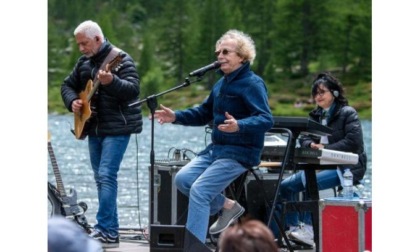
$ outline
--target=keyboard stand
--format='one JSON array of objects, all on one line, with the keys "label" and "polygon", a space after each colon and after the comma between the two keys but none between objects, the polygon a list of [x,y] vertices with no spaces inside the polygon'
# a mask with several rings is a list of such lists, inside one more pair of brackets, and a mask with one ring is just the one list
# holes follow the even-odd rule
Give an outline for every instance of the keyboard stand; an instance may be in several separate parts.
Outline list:
[{"label": "keyboard stand", "polygon": [[314,240],[316,247],[316,251],[320,251],[319,247],[320,243],[319,230],[319,191],[316,178],[316,170],[331,169],[336,169],[337,165],[327,165],[305,164],[296,164],[296,170],[304,170],[306,181],[306,195],[308,199],[300,201],[291,201],[282,203],[282,217],[288,212],[296,211],[301,212],[307,211],[311,212],[313,229],[314,233]]},{"label": "keyboard stand", "polygon": [[[279,163],[280,169],[275,195],[273,199],[269,216],[267,223],[267,226],[269,226],[274,218],[275,224],[276,222],[278,229],[279,227],[280,236],[277,242],[279,246],[280,245],[284,245],[281,238],[283,238],[289,251],[293,252],[294,251],[287,236],[283,227],[282,222],[274,213],[277,207],[277,202],[279,197],[280,191],[280,187],[284,172],[288,166],[290,161],[293,162],[295,146],[295,138],[291,130],[284,128],[277,128],[276,133],[288,134],[288,139],[287,143],[283,162]],[[269,209],[268,202],[266,202],[267,209]]]},{"label": "keyboard stand", "polygon": [[[310,211],[312,216],[312,220],[314,235],[314,240],[316,248],[315,252],[319,252],[319,248],[320,244],[319,239],[319,208],[318,204],[319,198],[319,194],[316,177],[316,170],[327,169],[335,169],[338,165],[324,165],[296,163],[294,161],[296,142],[297,138],[302,132],[320,135],[329,135],[332,131],[331,129],[310,120],[299,118],[286,118],[280,117],[276,119],[283,125],[288,126],[288,128],[273,128],[268,132],[285,134],[289,135],[283,161],[280,166],[280,171],[275,196],[272,205],[267,225],[270,225],[271,221],[274,219],[280,231],[280,236],[278,240],[278,245],[283,246],[282,237],[283,237],[288,250],[292,252],[294,251],[286,234],[282,225],[282,221],[284,218],[284,214],[289,211]],[[284,202],[282,205],[282,220],[279,219],[274,213],[275,209],[280,210],[277,206],[279,197],[281,200],[281,183],[283,176],[284,170],[304,170],[306,181],[306,192],[309,198],[308,200],[292,202]]]}]

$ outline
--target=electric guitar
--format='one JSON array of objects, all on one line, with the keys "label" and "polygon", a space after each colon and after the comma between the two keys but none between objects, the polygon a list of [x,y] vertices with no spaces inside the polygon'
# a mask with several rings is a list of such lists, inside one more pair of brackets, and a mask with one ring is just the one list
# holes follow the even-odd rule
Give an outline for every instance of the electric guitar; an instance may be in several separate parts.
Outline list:
[{"label": "electric guitar", "polygon": [[48,182],[48,199],[52,205],[52,209],[51,216],[58,215],[63,216],[67,218],[73,219],[87,231],[90,232],[90,228],[84,215],[87,209],[87,204],[83,202],[77,203],[77,193],[75,189],[70,189],[70,193],[68,195],[66,192],[57,163],[53,150],[52,145],[50,139],[50,134],[48,134],[48,150],[56,181],[57,186],[54,186],[52,183]]},{"label": "electric guitar", "polygon": [[[79,93],[79,97],[82,101],[82,106],[79,112],[74,113],[74,129],[72,131],[77,139],[82,140],[87,136],[87,132],[89,127],[89,120],[92,116],[92,109],[94,114],[95,110],[91,105],[91,101],[100,84],[100,82],[97,78],[95,82],[91,80],[88,81],[84,90]],[[106,65],[105,70],[108,72],[116,69],[119,65],[122,60],[123,55],[120,51],[120,53]]]}]

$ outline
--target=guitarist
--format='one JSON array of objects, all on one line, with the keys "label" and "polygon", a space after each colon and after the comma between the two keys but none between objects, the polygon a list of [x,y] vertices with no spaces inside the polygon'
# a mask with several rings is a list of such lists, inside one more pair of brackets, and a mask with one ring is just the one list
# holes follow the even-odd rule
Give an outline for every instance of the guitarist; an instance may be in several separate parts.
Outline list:
[{"label": "guitarist", "polygon": [[[140,133],[142,129],[142,118],[140,106],[129,106],[127,105],[139,100],[140,94],[140,85],[139,76],[132,58],[125,51],[117,54],[123,58],[117,68],[108,69],[103,63],[109,60],[108,55],[117,49],[105,38],[99,25],[95,22],[88,20],[78,25],[74,32],[75,40],[82,55],[75,64],[73,70],[64,80],[61,87],[61,94],[64,104],[70,112],[81,113],[83,106],[89,106],[93,112],[88,121],[86,132],[91,163],[97,188],[99,205],[96,217],[97,223],[90,234],[95,239],[101,242],[104,248],[112,248],[119,247],[119,227],[117,205],[117,177],[121,162],[129,142],[131,133]],[[94,96],[89,102],[83,101],[79,96],[84,90],[89,82],[96,79],[99,84]]]}]

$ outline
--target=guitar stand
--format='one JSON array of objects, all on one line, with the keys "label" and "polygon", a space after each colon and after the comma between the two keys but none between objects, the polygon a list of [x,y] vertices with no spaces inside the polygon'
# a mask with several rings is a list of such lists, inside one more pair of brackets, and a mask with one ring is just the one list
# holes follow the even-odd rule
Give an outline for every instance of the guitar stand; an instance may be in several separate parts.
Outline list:
[{"label": "guitar stand", "polygon": [[[75,215],[74,217],[74,221],[84,229],[87,234],[90,234],[92,230],[92,226],[89,225],[85,216],[83,214],[81,215]],[[84,203],[83,201],[82,203]]]}]

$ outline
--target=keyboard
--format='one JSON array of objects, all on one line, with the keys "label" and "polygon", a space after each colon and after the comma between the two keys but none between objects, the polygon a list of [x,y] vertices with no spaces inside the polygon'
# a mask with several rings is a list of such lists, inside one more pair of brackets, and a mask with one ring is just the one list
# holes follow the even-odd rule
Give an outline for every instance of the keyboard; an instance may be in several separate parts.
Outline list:
[{"label": "keyboard", "polygon": [[[297,163],[324,164],[358,164],[358,155],[350,152],[345,152],[333,150],[325,149],[318,150],[309,148],[295,148],[294,154],[294,162]],[[284,159],[285,151],[287,146],[274,146],[270,147],[264,147],[262,155],[260,160],[280,161]]]}]

